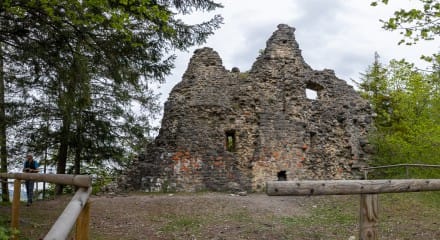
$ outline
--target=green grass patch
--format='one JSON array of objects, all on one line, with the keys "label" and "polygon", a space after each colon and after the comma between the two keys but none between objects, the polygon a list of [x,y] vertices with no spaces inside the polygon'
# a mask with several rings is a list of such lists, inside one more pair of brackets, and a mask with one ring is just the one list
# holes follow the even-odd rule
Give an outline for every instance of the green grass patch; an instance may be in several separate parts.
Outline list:
[{"label": "green grass patch", "polygon": [[[412,193],[379,194],[379,235],[381,239],[439,239],[440,235],[438,232],[440,223],[437,218],[440,214],[440,192],[415,192]],[[307,204],[304,207],[310,210],[308,214],[303,216],[298,216],[278,217],[277,220],[285,236],[291,239],[347,239],[351,236],[358,236],[359,212],[360,202],[358,196],[351,196],[346,198],[330,196],[322,199],[318,204],[313,205]],[[428,232],[431,235],[423,235]]]},{"label": "green grass patch", "polygon": [[161,231],[165,233],[184,232],[195,234],[198,234],[202,225],[203,221],[203,219],[199,217],[195,216],[169,216],[167,217],[168,221],[164,226],[160,228],[160,232]]},{"label": "green grass patch", "polygon": [[279,217],[277,220],[284,232],[284,235],[289,239],[347,239],[356,232],[356,225],[358,222],[358,207],[359,201],[353,202],[354,197],[340,198],[328,196],[328,198],[316,205],[306,206],[310,210],[307,215],[289,216]]},{"label": "green grass patch", "polygon": [[226,219],[228,219],[232,221],[241,223],[246,222],[244,223],[253,221],[252,217],[249,211],[245,209],[241,210],[240,210],[233,213],[228,214],[226,217]]}]

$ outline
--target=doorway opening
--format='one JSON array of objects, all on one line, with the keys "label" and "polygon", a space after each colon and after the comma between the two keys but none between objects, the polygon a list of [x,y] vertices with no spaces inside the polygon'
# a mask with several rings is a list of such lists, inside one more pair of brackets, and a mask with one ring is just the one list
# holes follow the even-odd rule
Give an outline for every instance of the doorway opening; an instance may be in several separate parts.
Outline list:
[{"label": "doorway opening", "polygon": [[277,174],[278,181],[287,181],[287,176],[286,171],[279,171]]}]

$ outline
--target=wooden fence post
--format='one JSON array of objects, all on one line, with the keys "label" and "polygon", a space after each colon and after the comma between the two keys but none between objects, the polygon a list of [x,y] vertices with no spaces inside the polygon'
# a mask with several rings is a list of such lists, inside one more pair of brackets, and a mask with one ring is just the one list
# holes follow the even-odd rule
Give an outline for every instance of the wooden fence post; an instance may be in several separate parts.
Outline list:
[{"label": "wooden fence post", "polygon": [[378,194],[360,194],[360,219],[359,228],[360,232],[359,239],[362,240],[379,240],[378,233],[378,216],[379,212],[378,205]]},{"label": "wooden fence post", "polygon": [[90,205],[91,205],[90,201],[87,201],[78,218],[76,222],[76,240],[87,240],[89,239],[90,219]]},{"label": "wooden fence post", "polygon": [[[20,205],[21,185],[21,180],[19,179],[15,179],[14,181],[14,185],[13,200],[12,205],[11,224],[11,229],[15,231],[16,230],[18,229],[19,221],[19,211]],[[13,239],[18,239],[18,235],[17,237],[14,233]]]}]

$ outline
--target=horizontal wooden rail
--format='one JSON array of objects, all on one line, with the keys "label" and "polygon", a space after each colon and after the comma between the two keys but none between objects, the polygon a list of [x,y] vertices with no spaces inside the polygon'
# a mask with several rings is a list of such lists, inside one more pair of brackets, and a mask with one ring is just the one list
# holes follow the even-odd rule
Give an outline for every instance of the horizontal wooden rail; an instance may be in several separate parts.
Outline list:
[{"label": "horizontal wooden rail", "polygon": [[279,195],[301,196],[318,195],[341,195],[364,194],[389,193],[409,192],[430,191],[436,191],[440,190],[440,179],[401,179],[397,180],[320,180],[312,181],[314,180],[306,181],[273,181],[267,182],[267,194],[272,196]]},{"label": "horizontal wooden rail", "polygon": [[440,168],[440,165],[426,164],[413,164],[404,163],[400,164],[386,165],[381,166],[365,167],[360,169],[364,172],[364,179],[367,179],[368,177],[368,171],[371,170],[382,169],[391,168],[395,168],[404,167],[406,172],[406,178],[409,178],[409,169],[410,167],[423,168]]},{"label": "horizontal wooden rail", "polygon": [[63,212],[59,217],[43,240],[48,240],[67,239],[70,231],[73,227],[84,206],[86,205],[92,190],[92,188],[80,188],[73,197]]},{"label": "horizontal wooden rail", "polygon": [[379,169],[386,168],[405,167],[419,167],[436,168],[440,168],[440,165],[424,164],[396,164],[392,165],[386,165],[380,166],[366,167],[361,169],[364,170]]},{"label": "horizontal wooden rail", "polygon": [[[89,232],[90,204],[88,200],[92,191],[92,180],[90,176],[86,175],[53,174],[22,173],[0,173],[0,178],[10,178],[14,179],[14,194],[12,206],[11,227],[13,229],[18,229],[19,216],[21,185],[22,180],[40,181],[58,184],[78,186],[79,188],[76,193],[44,239],[67,239],[68,236],[76,222],[77,223],[76,232],[76,240],[85,240],[89,239]],[[11,238],[13,239],[17,239],[16,235]]]},{"label": "horizontal wooden rail", "polygon": [[309,180],[299,181],[271,181],[266,183],[266,193],[271,196],[295,196],[328,195],[345,195],[360,194],[359,240],[379,240],[378,231],[379,220],[378,193],[395,193],[408,192],[431,191],[440,191],[440,179],[399,179],[397,180],[319,180],[313,181]]},{"label": "horizontal wooden rail", "polygon": [[90,176],[86,175],[80,175],[58,174],[48,174],[26,173],[0,173],[0,178],[9,178],[21,180],[28,180],[46,182],[58,184],[69,185],[80,187],[90,187],[92,184],[92,180]]}]

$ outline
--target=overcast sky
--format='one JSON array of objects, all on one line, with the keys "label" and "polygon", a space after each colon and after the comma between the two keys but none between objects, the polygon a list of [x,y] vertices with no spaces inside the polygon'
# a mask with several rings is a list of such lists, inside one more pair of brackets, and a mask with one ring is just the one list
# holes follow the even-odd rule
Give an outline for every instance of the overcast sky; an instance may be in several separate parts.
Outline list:
[{"label": "overcast sky", "polygon": [[366,68],[373,62],[375,50],[380,54],[383,63],[387,63],[391,58],[399,59],[404,58],[423,67],[424,63],[418,59],[421,54],[430,54],[439,50],[439,43],[434,41],[421,43],[410,47],[396,44],[402,38],[398,32],[390,32],[383,29],[379,19],[388,19],[395,10],[417,6],[418,0],[391,0],[389,5],[380,5],[372,8],[369,0],[274,0],[270,1],[256,0],[216,0],[225,7],[211,13],[193,14],[184,18],[185,21],[193,23],[208,19],[215,14],[221,14],[224,19],[224,24],[208,40],[206,44],[191,49],[187,52],[177,53],[176,67],[172,75],[167,77],[166,83],[161,86],[159,91],[162,93],[161,102],[165,102],[172,87],[180,81],[183,74],[195,49],[207,46],[218,52],[226,68],[238,67],[242,72],[249,70],[261,49],[265,48],[266,42],[276,29],[278,24],[283,23],[296,28],[295,35],[305,60],[314,70],[333,69],[338,77],[351,84],[350,79],[358,80],[361,72],[365,72]]}]

